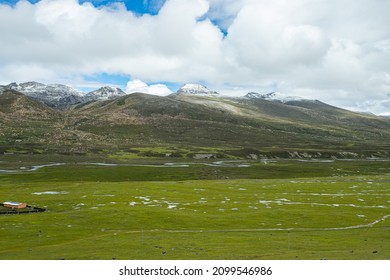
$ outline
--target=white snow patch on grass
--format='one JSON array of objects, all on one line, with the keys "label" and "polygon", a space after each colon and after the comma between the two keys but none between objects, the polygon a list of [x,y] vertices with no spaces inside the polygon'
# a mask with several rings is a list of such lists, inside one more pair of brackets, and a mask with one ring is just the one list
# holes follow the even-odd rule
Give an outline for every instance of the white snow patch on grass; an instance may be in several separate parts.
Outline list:
[{"label": "white snow patch on grass", "polygon": [[63,191],[57,192],[59,191],[47,191],[43,192],[35,192],[31,194],[38,195],[54,195],[63,194],[67,194],[70,192]]}]

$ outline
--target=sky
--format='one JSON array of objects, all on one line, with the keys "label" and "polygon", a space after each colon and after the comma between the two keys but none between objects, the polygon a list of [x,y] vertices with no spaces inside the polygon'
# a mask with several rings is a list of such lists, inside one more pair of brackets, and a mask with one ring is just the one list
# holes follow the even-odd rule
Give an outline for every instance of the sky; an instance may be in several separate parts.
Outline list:
[{"label": "sky", "polygon": [[98,0],[36,0],[6,1],[0,0],[0,84],[31,81],[66,84],[84,90],[92,89],[105,85],[117,86],[129,92],[140,91],[152,94],[165,95],[177,90],[184,83],[200,83],[225,95],[238,96],[251,91],[265,93],[276,91],[284,95],[320,100],[335,106],[357,111],[370,112],[381,115],[390,115],[390,16],[390,1],[386,0],[145,0],[116,1]]}]

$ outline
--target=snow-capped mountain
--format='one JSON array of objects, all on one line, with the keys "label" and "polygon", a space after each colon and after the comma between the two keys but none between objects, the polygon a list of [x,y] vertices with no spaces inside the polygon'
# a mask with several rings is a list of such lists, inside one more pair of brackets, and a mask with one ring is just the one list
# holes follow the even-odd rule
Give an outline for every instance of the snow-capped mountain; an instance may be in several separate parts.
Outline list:
[{"label": "snow-capped mountain", "polygon": [[40,83],[31,81],[33,82],[27,82],[18,84],[16,83],[12,83],[5,87],[24,93],[26,95],[33,97],[45,96],[49,96],[53,98],[60,98],[66,96],[73,95],[78,96],[82,96],[83,94],[82,92],[68,86],[60,84],[53,84],[47,85]]},{"label": "snow-capped mountain", "polygon": [[58,108],[65,108],[76,104],[99,100],[105,100],[126,95],[126,93],[120,89],[108,86],[105,86],[97,90],[86,93],[80,91],[69,86],[58,84],[53,84],[47,85],[32,81],[31,82],[19,83],[21,84],[13,83],[6,86],[2,86],[0,90],[9,89],[20,92],[30,97],[51,107]]},{"label": "snow-capped mountain", "polygon": [[61,108],[67,107],[67,106],[79,103],[84,101],[82,92],[68,86],[59,84],[54,84],[46,85],[41,83],[33,82],[27,82],[25,83],[19,83],[21,84],[14,83],[8,84],[5,88],[17,91],[22,93],[36,100],[44,103],[52,107]]},{"label": "snow-capped mountain", "polygon": [[184,94],[203,95],[218,95],[218,92],[210,90],[205,86],[198,84],[186,84],[180,88],[177,92],[177,94]]},{"label": "snow-capped mountain", "polygon": [[316,102],[316,100],[311,100],[296,96],[290,96],[284,95],[278,92],[274,92],[263,94],[255,92],[250,92],[244,96],[245,98],[256,99],[261,99],[265,100],[282,102],[284,103],[296,101]]},{"label": "snow-capped mountain", "polygon": [[85,94],[84,98],[88,100],[88,101],[97,100],[105,100],[117,97],[126,95],[126,93],[122,90],[120,88],[116,88],[109,86],[106,86],[102,87],[97,90]]},{"label": "snow-capped mountain", "polygon": [[[19,83],[21,84],[14,83],[4,86],[0,86],[0,93],[5,90],[9,89],[17,91],[35,100],[43,103],[51,107],[63,109],[78,104],[100,100],[106,100],[127,95],[128,94],[119,88],[108,86],[104,86],[96,90],[86,93],[65,85],[57,84],[50,84],[48,85],[32,81],[31,82]],[[243,97],[237,97],[235,98],[257,99],[284,103],[301,102],[317,102],[319,101],[305,99],[300,97],[288,96],[278,92],[272,92],[264,94],[254,92],[250,92]],[[184,94],[188,97],[193,96],[220,96],[218,92],[209,89],[205,86],[198,84],[185,84],[172,96]]]},{"label": "snow-capped mountain", "polygon": [[273,98],[277,95],[275,94],[277,93],[273,92],[265,94],[263,94],[255,92],[250,92],[244,96],[248,98],[259,99],[275,99]]}]

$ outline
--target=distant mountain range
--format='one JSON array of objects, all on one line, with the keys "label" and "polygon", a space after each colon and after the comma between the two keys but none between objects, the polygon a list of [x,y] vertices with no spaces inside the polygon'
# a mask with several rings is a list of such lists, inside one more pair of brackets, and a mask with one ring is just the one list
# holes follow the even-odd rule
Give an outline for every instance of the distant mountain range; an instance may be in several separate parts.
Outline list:
[{"label": "distant mountain range", "polygon": [[[106,100],[127,95],[127,93],[120,89],[109,86],[105,86],[93,91],[86,93],[65,85],[55,84],[46,85],[38,82],[30,81],[31,82],[19,83],[21,84],[13,83],[4,86],[0,86],[0,90],[14,90],[32,98],[49,106],[49,107],[62,109],[70,107],[74,105],[100,100]],[[202,96],[221,96],[218,92],[210,90],[205,86],[198,84],[185,84],[175,93],[171,95],[179,95],[184,94]],[[248,98],[270,100],[285,102],[295,100],[303,100],[302,98],[296,97],[283,97],[280,93],[275,92],[264,94],[250,92],[244,97]]]},{"label": "distant mountain range", "polygon": [[41,83],[34,82],[19,83],[13,83],[1,87],[5,90],[8,89],[17,91],[26,95],[53,108],[65,108],[76,104],[94,101],[97,100],[103,100],[126,95],[126,93],[120,89],[108,86],[101,87],[100,89],[91,92],[85,93],[65,85],[57,84],[46,85]]},{"label": "distant mountain range", "polygon": [[175,93],[165,97],[139,93],[127,94],[118,88],[104,87],[88,93],[84,93],[63,85],[46,85],[34,82],[12,84],[0,87],[0,152],[21,151],[32,153],[100,153],[104,151],[128,151],[140,146],[186,147],[190,150],[206,147],[225,151],[227,157],[236,155],[243,156],[291,157],[295,153],[310,157],[328,157],[336,155],[343,157],[390,157],[390,118],[353,112],[329,105],[318,100],[309,100],[293,97],[283,98],[277,93],[261,94],[253,92],[241,97],[224,97],[213,91],[199,85],[185,85]]}]

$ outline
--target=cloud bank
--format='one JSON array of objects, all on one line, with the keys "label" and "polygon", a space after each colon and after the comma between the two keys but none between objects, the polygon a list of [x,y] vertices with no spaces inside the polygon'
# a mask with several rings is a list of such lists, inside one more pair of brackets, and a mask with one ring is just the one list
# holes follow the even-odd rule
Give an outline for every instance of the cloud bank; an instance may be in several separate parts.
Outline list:
[{"label": "cloud bank", "polygon": [[145,93],[162,96],[165,96],[173,92],[164,84],[153,84],[149,86],[147,84],[140,80],[132,80],[127,83],[126,92],[129,93]]},{"label": "cloud bank", "polygon": [[[149,84],[165,81],[178,84],[200,82],[215,90],[229,92],[234,88],[263,92],[276,90],[288,94],[318,99],[339,106],[377,113],[389,113],[390,73],[390,34],[388,30],[390,19],[387,14],[390,9],[390,2],[379,0],[272,0],[209,0],[176,0],[154,1],[159,12],[155,15],[135,15],[119,2],[97,8],[87,1],[82,4],[75,0],[42,0],[35,4],[20,0],[15,6],[0,5],[0,83],[5,84],[14,81],[38,80],[44,82],[63,82],[74,85],[83,82],[83,77],[107,73],[114,75],[128,75],[131,80],[127,86],[130,91],[141,80]],[[162,86],[144,86],[143,90],[160,93],[167,89]]]}]

